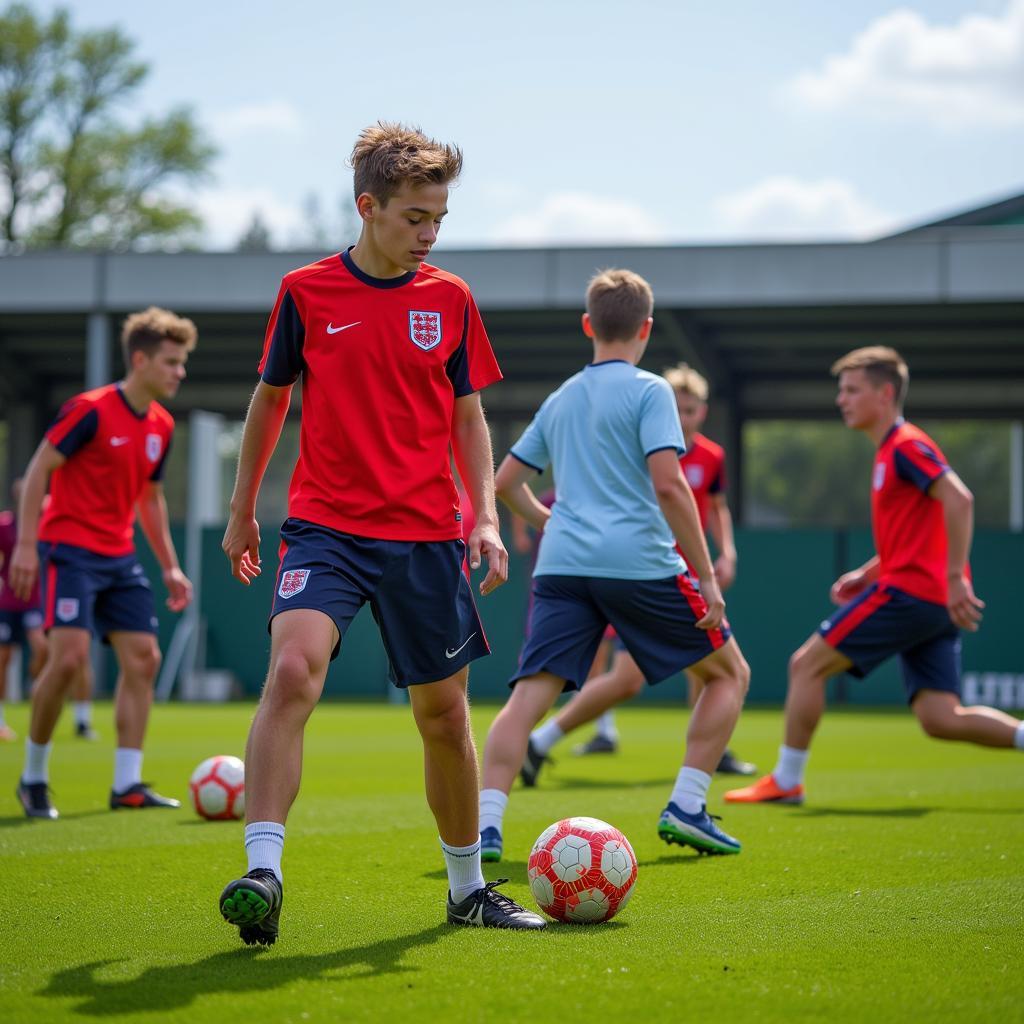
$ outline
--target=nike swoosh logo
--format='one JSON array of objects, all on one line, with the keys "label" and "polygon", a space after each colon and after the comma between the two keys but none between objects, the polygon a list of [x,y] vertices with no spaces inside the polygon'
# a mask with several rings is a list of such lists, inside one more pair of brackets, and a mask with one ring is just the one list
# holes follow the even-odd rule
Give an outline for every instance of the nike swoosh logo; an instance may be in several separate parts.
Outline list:
[{"label": "nike swoosh logo", "polygon": [[475,637],[476,633],[474,632],[463,644],[454,650],[446,649],[445,656],[449,659],[454,657],[465,648],[466,645]]},{"label": "nike swoosh logo", "polygon": [[362,322],[358,321],[349,324],[337,327],[334,327],[332,323],[328,324],[326,329],[328,334],[332,335],[358,325]]},{"label": "nike swoosh logo", "polygon": [[129,437],[111,437],[110,442],[111,446],[122,446],[125,444],[129,443],[130,439]]}]

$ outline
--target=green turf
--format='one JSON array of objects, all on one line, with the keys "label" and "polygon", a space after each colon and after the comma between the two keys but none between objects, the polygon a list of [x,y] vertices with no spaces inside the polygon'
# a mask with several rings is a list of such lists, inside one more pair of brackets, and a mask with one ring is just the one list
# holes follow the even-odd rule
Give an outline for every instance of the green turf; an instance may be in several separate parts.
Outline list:
[{"label": "green turf", "polygon": [[[622,754],[574,759],[567,750],[534,791],[513,790],[505,837],[506,861],[486,868],[487,878],[510,875],[509,894],[530,906],[525,861],[533,840],[550,821],[572,814],[604,817],[628,834],[640,860],[637,890],[619,920],[591,927],[553,925],[541,934],[513,934],[445,926],[444,876],[437,838],[421,792],[421,752],[407,708],[327,705],[317,710],[307,731],[305,784],[288,825],[281,939],[271,950],[245,949],[217,911],[217,894],[243,867],[240,824],[200,822],[189,810],[106,811],[112,745],[109,706],[98,706],[102,742],[74,741],[64,718],[51,765],[59,822],[25,822],[12,794],[22,759],[21,743],[0,747],[0,894],[0,1020],[15,1022],[90,1019],[215,1022],[443,1020],[482,1021],[748,1020],[910,1021],[1022,1019],[1024,758],[1018,753],[941,744],[922,737],[909,714],[830,714],[822,727],[810,766],[808,803],[803,807],[730,807],[720,802],[727,780],[715,779],[711,803],[745,847],[737,857],[706,858],[660,842],[655,829],[679,761],[685,715],[675,708],[643,707],[621,711]],[[156,708],[144,773],[162,792],[185,799],[189,770],[206,755],[242,752],[250,706]],[[745,713],[734,742],[738,753],[770,767],[779,738],[779,712]],[[8,720],[24,735],[25,707],[13,707]],[[481,738],[494,709],[480,708],[474,723]]]}]

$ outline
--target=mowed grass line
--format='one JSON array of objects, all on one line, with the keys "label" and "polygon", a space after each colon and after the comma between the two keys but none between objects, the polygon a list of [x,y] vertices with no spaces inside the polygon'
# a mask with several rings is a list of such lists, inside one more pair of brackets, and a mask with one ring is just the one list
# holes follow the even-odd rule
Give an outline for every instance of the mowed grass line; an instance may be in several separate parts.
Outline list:
[{"label": "mowed grass line", "polygon": [[[831,713],[826,719],[810,762],[808,804],[802,808],[728,806],[720,798],[732,781],[715,779],[711,805],[745,847],[738,858],[703,858],[660,843],[654,829],[678,766],[687,716],[675,706],[626,708],[619,717],[624,752],[615,757],[572,758],[569,740],[535,791],[514,790],[507,820],[505,863],[487,869],[488,878],[510,876],[509,894],[530,906],[525,863],[532,841],[549,822],[574,813],[609,819],[629,836],[641,863],[637,891],[619,920],[597,927],[555,926],[533,936],[450,928],[444,924],[444,873],[435,830],[422,795],[422,754],[408,708],[333,704],[317,709],[307,734],[303,790],[288,824],[282,940],[270,950],[246,950],[215,910],[221,885],[244,869],[239,823],[202,823],[189,812],[108,812],[111,748],[109,705],[97,707],[101,743],[73,741],[68,720],[61,722],[51,768],[61,822],[26,822],[12,795],[22,758],[21,743],[0,747],[0,771],[10,796],[0,798],[0,1017],[5,1021],[79,1021],[92,1018],[154,1021],[374,1021],[410,1017],[429,1020],[546,1021],[627,1015],[676,1020],[1020,1020],[1024,913],[1024,758],[1018,753],[940,744],[922,737],[909,713]],[[163,792],[184,798],[190,768],[212,753],[242,753],[252,707],[171,707],[155,708],[144,772]],[[779,712],[747,711],[733,744],[740,754],[770,768],[781,732]],[[23,736],[27,709],[9,708],[9,720]],[[474,712],[481,742],[495,708]]]}]

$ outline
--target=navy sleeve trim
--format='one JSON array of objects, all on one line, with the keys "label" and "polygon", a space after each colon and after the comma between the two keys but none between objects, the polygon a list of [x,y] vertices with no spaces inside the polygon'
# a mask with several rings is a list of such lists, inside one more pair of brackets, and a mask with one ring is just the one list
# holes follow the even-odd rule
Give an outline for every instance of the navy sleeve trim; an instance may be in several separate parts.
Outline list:
[{"label": "navy sleeve trim", "polygon": [[262,380],[272,386],[284,387],[294,383],[304,368],[303,350],[305,337],[305,326],[289,289],[282,299],[262,374]]},{"label": "navy sleeve trim", "polygon": [[166,461],[171,449],[173,439],[173,435],[168,438],[167,445],[160,459],[154,468],[149,478],[150,482],[160,482],[163,478]]},{"label": "navy sleeve trim", "polygon": [[65,457],[69,457],[83,447],[93,439],[97,431],[99,417],[95,407],[79,420],[55,446]]},{"label": "navy sleeve trim", "polygon": [[450,380],[456,397],[463,397],[476,391],[472,385],[469,374],[469,366],[467,346],[469,306],[467,301],[464,313],[463,331],[460,343],[447,360],[445,365],[446,373]]},{"label": "navy sleeve trim", "polygon": [[539,474],[543,472],[543,470],[527,460],[518,455],[514,451],[510,451],[509,454],[518,461],[524,465],[534,470]]},{"label": "navy sleeve trim", "polygon": [[645,458],[649,458],[653,454],[660,451],[671,450],[680,455],[684,454],[685,449],[675,445],[663,445],[651,449],[645,453]]},{"label": "navy sleeve trim", "polygon": [[893,454],[894,464],[898,477],[926,493],[934,482],[949,471],[949,467],[939,460],[934,450],[925,445],[917,443],[918,450],[931,464],[934,471],[930,473],[897,448]]}]

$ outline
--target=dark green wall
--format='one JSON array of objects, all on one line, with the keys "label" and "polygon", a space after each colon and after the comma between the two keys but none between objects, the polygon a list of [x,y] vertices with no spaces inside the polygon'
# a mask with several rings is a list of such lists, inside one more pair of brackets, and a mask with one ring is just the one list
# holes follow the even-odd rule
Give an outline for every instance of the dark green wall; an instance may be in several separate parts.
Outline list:
[{"label": "dark green wall", "polygon": [[[787,658],[833,609],[827,591],[838,574],[865,561],[872,553],[870,532],[865,530],[737,530],[740,559],[738,582],[727,595],[728,617],[753,671],[749,703],[780,703],[785,696]],[[221,528],[205,531],[203,612],[207,619],[207,664],[212,668],[229,668],[241,681],[247,693],[256,694],[262,682],[270,649],[265,619],[270,606],[277,565],[276,529],[264,529],[264,576],[247,588],[232,578],[220,548]],[[976,590],[987,603],[982,630],[964,638],[965,671],[1021,672],[1022,660],[1015,640],[1022,608],[1017,586],[1024,571],[1024,535],[984,530],[976,535],[972,559]],[[502,699],[521,644],[528,586],[527,563],[513,554],[509,583],[478,602],[493,653],[473,666],[471,689],[477,699]],[[387,694],[387,662],[372,618],[365,607],[355,620],[330,671],[325,692],[331,697],[372,699]],[[899,704],[904,700],[896,662],[883,666],[865,681],[842,676],[830,684],[832,698],[854,703]],[[176,619],[162,604],[165,595],[148,549],[142,544],[142,560],[153,581],[160,607],[162,649],[166,651]],[[644,699],[682,699],[682,676],[646,691]]]}]

